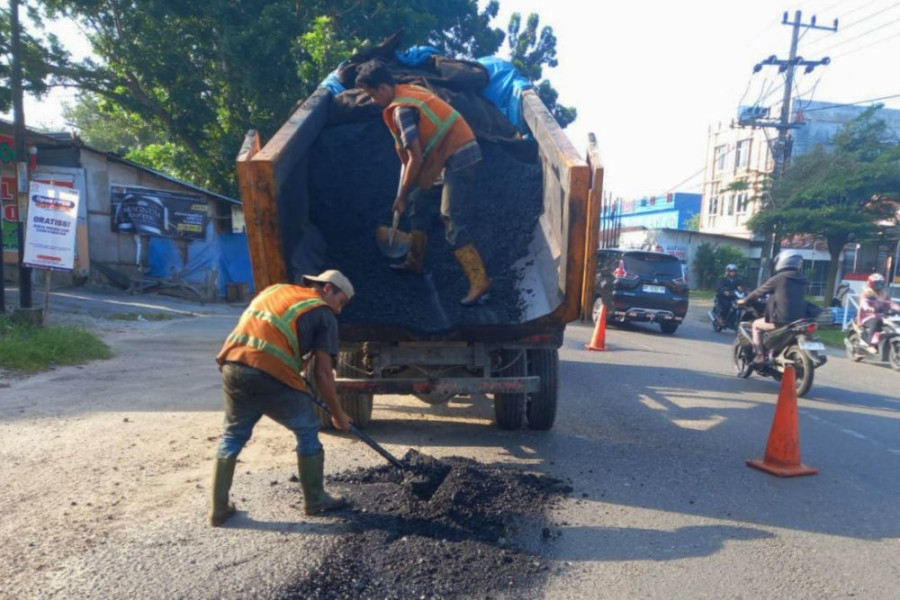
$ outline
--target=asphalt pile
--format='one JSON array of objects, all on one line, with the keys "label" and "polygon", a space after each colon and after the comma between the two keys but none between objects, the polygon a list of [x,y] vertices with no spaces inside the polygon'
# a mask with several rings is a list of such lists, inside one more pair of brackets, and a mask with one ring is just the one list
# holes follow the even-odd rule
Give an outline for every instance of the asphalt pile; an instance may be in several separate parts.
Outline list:
[{"label": "asphalt pile", "polygon": [[[376,246],[375,231],[380,225],[390,225],[400,166],[391,137],[381,119],[326,128],[320,133],[309,155],[309,219],[326,241],[325,268],[338,268],[350,278],[358,294],[342,313],[341,322],[404,326],[414,332],[443,332],[464,325],[521,323],[524,303],[516,286],[521,276],[511,268],[516,261],[526,256],[543,206],[541,164],[519,160],[499,145],[480,141],[484,159],[478,164],[466,204],[454,208],[458,223],[468,228],[494,283],[489,303],[475,309],[461,307],[458,302],[468,291],[467,280],[446,242],[439,213],[440,187],[433,188],[425,278],[396,273],[387,266],[394,260],[381,255]],[[399,229],[409,231],[409,224],[404,216]]]},{"label": "asphalt pile", "polygon": [[[317,568],[285,593],[283,599],[379,599],[536,598],[552,568],[537,550],[548,536],[543,515],[548,508],[573,490],[570,485],[558,479],[529,473],[508,466],[483,464],[457,456],[439,460],[410,451],[402,461],[410,467],[402,471],[389,465],[351,471],[330,478],[332,485],[345,488],[352,504],[342,515],[350,525],[350,532],[342,536]],[[424,481],[440,483],[427,500],[417,485]]]}]

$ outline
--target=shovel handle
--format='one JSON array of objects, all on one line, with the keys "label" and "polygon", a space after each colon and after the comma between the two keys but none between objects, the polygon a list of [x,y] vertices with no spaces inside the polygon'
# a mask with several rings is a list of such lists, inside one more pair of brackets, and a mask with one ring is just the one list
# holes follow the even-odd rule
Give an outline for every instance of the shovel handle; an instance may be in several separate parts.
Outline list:
[{"label": "shovel handle", "polygon": [[[385,449],[372,438],[361,430],[354,424],[350,421],[350,431],[391,463],[394,466],[401,469],[405,468],[402,462]],[[322,399],[315,395],[311,394],[312,401],[322,409],[327,414],[331,416],[332,414],[327,405]]]}]

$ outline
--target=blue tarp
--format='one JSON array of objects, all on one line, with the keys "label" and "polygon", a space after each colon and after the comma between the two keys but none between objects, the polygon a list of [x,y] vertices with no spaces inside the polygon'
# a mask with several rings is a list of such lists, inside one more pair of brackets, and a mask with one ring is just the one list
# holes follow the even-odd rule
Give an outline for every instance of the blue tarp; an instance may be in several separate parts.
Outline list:
[{"label": "blue tarp", "polygon": [[437,48],[430,46],[414,46],[403,52],[395,51],[395,56],[398,62],[406,66],[415,67],[422,65],[430,56],[441,54]]},{"label": "blue tarp", "polygon": [[184,263],[177,241],[169,238],[150,237],[148,247],[148,270],[146,274],[150,277],[171,280],[176,278],[185,282],[202,284],[208,281],[210,271],[215,268],[218,272],[218,296],[224,297],[228,283],[246,283],[253,293],[253,278],[246,233],[215,234],[212,222],[207,226],[206,239],[190,242],[187,246],[187,264]]},{"label": "blue tarp", "polygon": [[495,57],[484,57],[476,60],[488,70],[490,77],[490,82],[481,94],[490,101],[523,133],[528,135],[529,131],[522,115],[522,92],[533,87],[530,81],[518,73],[511,62]]}]

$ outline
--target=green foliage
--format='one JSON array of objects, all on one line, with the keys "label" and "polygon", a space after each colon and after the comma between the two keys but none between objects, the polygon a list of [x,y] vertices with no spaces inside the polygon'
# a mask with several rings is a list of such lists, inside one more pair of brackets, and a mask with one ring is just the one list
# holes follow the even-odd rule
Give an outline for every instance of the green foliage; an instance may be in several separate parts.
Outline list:
[{"label": "green foliage", "polygon": [[74,365],[83,364],[92,360],[112,358],[113,352],[91,332],[80,328],[64,326],[36,327],[16,322],[5,316],[0,316],[0,368],[25,372],[32,372],[44,370],[55,365]]},{"label": "green foliage", "polygon": [[508,30],[508,39],[511,61],[519,73],[533,82],[539,82],[536,86],[538,95],[563,129],[577,118],[577,110],[573,107],[567,107],[558,103],[558,93],[552,86],[549,80],[542,80],[544,65],[555,68],[558,64],[556,49],[557,40],[551,27],[545,25],[538,34],[539,22],[539,15],[535,13],[529,14],[524,30],[521,26],[521,15],[514,12],[510,19]]},{"label": "green foliage", "polygon": [[685,221],[684,226],[685,229],[691,231],[700,231],[701,218],[701,214],[699,213],[694,213]]},{"label": "green foliage", "polygon": [[777,226],[780,235],[810,234],[826,240],[831,258],[824,297],[832,297],[840,253],[845,245],[852,241],[864,241],[875,237],[885,222],[897,221],[897,202],[900,196],[900,147],[889,135],[884,122],[876,118],[879,107],[874,107],[862,113],[833,137],[834,148],[830,151],[821,148],[793,160],[786,174],[771,183],[770,200],[747,224],[760,234]]},{"label": "green foliage", "polygon": [[[121,150],[121,140],[139,138],[130,156],[157,161],[147,166],[175,163],[191,182],[225,194],[237,195],[234,158],[248,129],[257,129],[265,141],[274,134],[296,106],[353,47],[376,44],[403,27],[406,45],[432,43],[446,50],[493,53],[502,41],[502,32],[487,26],[498,7],[491,3],[480,13],[476,0],[412,0],[405,2],[342,0],[315,0],[303,3],[285,0],[212,0],[188,3],[172,0],[149,0],[124,6],[116,0],[35,0],[47,16],[72,18],[83,27],[100,62],[89,61],[58,66],[55,77],[88,93],[79,104],[87,104],[85,119],[102,118],[115,133],[102,138],[98,122],[92,137]],[[96,108],[90,104],[101,99],[116,108]]]},{"label": "green foliage", "polygon": [[745,281],[747,280],[747,268],[750,261],[741,251],[730,246],[720,245],[705,242],[700,245],[695,253],[692,265],[693,273],[693,286],[702,289],[709,289],[715,287],[720,277],[724,276],[726,265],[733,263],[738,266],[738,276]]},{"label": "green foliage", "polygon": [[[20,41],[22,73],[22,92],[38,98],[44,96],[58,79],[53,74],[54,67],[61,68],[68,66],[67,55],[55,35],[45,33],[40,16],[32,10],[28,10],[27,14],[30,18],[26,20],[26,11],[20,8],[18,12],[20,28]],[[0,62],[0,111],[7,112],[13,109],[12,84],[12,16],[8,2],[0,10],[0,55],[6,58]],[[34,33],[27,31],[26,27],[30,22],[35,30]]]}]

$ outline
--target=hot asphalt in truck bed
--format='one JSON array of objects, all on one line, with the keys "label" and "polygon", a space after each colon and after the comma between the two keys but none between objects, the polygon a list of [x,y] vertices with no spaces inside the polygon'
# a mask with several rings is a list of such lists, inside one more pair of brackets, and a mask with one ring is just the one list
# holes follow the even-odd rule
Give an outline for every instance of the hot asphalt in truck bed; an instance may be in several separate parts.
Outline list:
[{"label": "hot asphalt in truck bed", "polygon": [[[520,276],[512,268],[516,261],[526,256],[543,205],[541,164],[521,162],[495,144],[482,142],[483,160],[478,164],[467,203],[455,208],[458,221],[467,227],[483,257],[489,275],[494,281],[490,302],[473,309],[460,306],[458,302],[466,293],[469,285],[446,240],[439,216],[439,196],[431,202],[433,213],[429,228],[425,278],[395,273],[388,266],[391,260],[379,254],[375,240],[376,227],[390,224],[400,166],[390,135],[380,119],[363,123],[324,128],[310,154],[310,221],[319,229],[328,245],[324,267],[341,269],[354,283],[357,294],[341,316],[342,322],[405,326],[413,331],[440,332],[462,325],[519,323],[522,319],[522,300],[516,287]],[[402,219],[400,230],[409,231],[407,218]]]},{"label": "hot asphalt in truck bed", "polygon": [[423,500],[410,483],[408,473],[387,465],[348,472],[332,477],[332,487],[345,489],[353,505],[338,517],[346,518],[352,530],[341,537],[316,569],[282,596],[287,599],[373,599],[535,597],[551,566],[534,549],[553,536],[543,522],[543,512],[571,490],[571,486],[555,478],[527,473],[509,466],[485,465],[469,459],[454,457],[437,460],[411,451],[403,460],[428,481],[440,480],[439,473],[449,467],[446,477],[429,500]]}]

